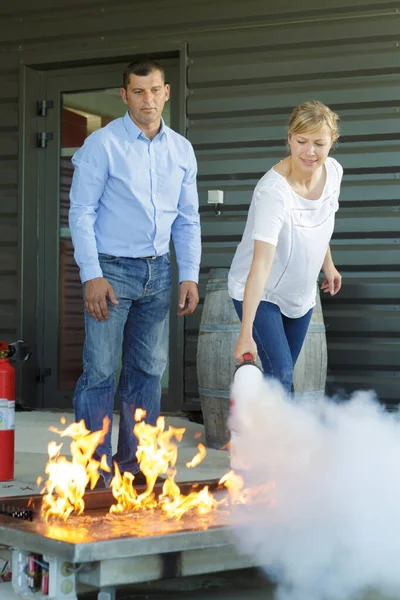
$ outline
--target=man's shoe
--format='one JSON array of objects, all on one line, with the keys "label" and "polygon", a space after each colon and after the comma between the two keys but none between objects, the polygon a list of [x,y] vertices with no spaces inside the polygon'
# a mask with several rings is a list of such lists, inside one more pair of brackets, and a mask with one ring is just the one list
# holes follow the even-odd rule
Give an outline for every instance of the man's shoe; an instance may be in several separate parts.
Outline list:
[{"label": "man's shoe", "polygon": [[[147,483],[145,475],[140,471],[139,471],[135,474],[134,475],[133,486],[140,485],[147,485]],[[155,485],[164,483],[165,479],[161,477],[157,477],[156,482],[155,480]]]},{"label": "man's shoe", "polygon": [[106,485],[105,481],[102,476],[100,476],[96,484],[94,489],[107,489],[109,486]]},{"label": "man's shoe", "polygon": [[86,491],[95,491],[93,490],[107,489],[110,487],[108,486],[107,486],[102,476],[100,476],[94,488],[91,490],[90,485],[90,484],[87,485],[86,490]]}]

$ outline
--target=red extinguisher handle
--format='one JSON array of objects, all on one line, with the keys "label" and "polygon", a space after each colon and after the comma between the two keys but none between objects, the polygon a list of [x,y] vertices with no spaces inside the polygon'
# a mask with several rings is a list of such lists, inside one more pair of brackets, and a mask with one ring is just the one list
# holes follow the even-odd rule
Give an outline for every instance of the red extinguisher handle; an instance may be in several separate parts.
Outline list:
[{"label": "red extinguisher handle", "polygon": [[244,363],[245,362],[254,362],[253,355],[250,353],[245,353],[243,356]]}]

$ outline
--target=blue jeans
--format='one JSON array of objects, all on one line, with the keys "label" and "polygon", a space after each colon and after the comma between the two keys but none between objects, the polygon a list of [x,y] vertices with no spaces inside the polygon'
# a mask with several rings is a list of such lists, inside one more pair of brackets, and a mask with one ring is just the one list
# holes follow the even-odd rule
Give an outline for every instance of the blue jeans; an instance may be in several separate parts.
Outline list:
[{"label": "blue jeans", "polygon": [[[261,301],[257,310],[253,326],[253,336],[263,368],[265,374],[278,379],[290,394],[292,386],[294,366],[300,353],[312,315],[312,308],[302,317],[295,319],[287,317],[281,313],[280,308],[275,304],[265,301]],[[242,321],[242,302],[234,299],[233,302],[238,316]]]},{"label": "blue jeans", "polygon": [[[115,460],[122,472],[128,471],[135,473],[140,469],[136,458],[137,440],[133,433],[135,409],[140,408],[146,411],[146,422],[154,425],[160,413],[161,379],[167,364],[168,352],[169,311],[171,295],[171,268],[169,254],[148,260],[121,258],[100,254],[99,259],[104,276],[114,289],[119,305],[108,304],[109,318],[100,323],[85,312],[85,340],[83,354],[83,372],[77,383],[73,401],[76,421],[83,419],[87,428],[91,431],[101,430],[104,417],[108,417],[112,423],[117,370],[122,347],[122,367],[118,388],[121,406],[117,454],[112,458],[111,437],[111,427],[104,441],[96,450],[95,458],[99,459],[105,453],[110,469]],[[102,473],[107,483],[113,475]]]}]

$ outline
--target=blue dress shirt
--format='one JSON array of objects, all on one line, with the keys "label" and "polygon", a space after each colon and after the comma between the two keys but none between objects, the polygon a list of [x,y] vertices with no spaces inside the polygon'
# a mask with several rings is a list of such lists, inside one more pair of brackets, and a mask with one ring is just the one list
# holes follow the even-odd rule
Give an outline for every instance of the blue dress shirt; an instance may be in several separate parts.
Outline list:
[{"label": "blue dress shirt", "polygon": [[179,269],[179,281],[198,281],[201,252],[201,242],[196,179],[197,165],[193,148],[189,141],[162,123],[159,133],[150,141],[131,119],[128,112],[125,117],[117,119],[89,136],[82,147],[73,155],[74,174],[70,194],[69,222],[75,253],[75,259],[80,269],[82,282],[103,276],[97,253],[103,253],[115,256],[135,258],[166,254],[169,250],[171,235],[173,240]]}]

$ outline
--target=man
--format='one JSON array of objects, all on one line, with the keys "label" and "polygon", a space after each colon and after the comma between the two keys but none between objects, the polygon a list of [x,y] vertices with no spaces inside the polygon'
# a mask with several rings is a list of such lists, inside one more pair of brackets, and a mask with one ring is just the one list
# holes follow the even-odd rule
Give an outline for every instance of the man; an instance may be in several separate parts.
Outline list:
[{"label": "man", "polygon": [[[168,246],[172,235],[179,269],[180,294],[178,314],[184,316],[193,313],[198,302],[197,286],[201,249],[196,179],[197,167],[194,151],[189,141],[166,126],[161,115],[170,92],[162,66],[150,60],[141,60],[130,64],[124,72],[121,98],[128,108],[127,114],[90,135],[72,159],[75,169],[70,195],[71,203],[69,218],[76,259],[84,286],[86,334],[83,355],[83,371],[73,395],[76,421],[83,420],[90,431],[101,430],[104,416],[112,420],[116,374],[122,347],[122,368],[118,389],[121,402],[118,447],[116,455],[111,457],[111,430],[97,450],[96,458],[106,454],[110,469],[114,459],[122,472],[127,471],[135,474],[135,482],[144,482],[136,457],[137,441],[133,433],[135,409],[141,408],[146,411],[146,422],[154,425],[160,413],[161,379],[168,359],[168,317],[171,293],[171,269]],[[102,472],[106,486],[113,475]]]}]

